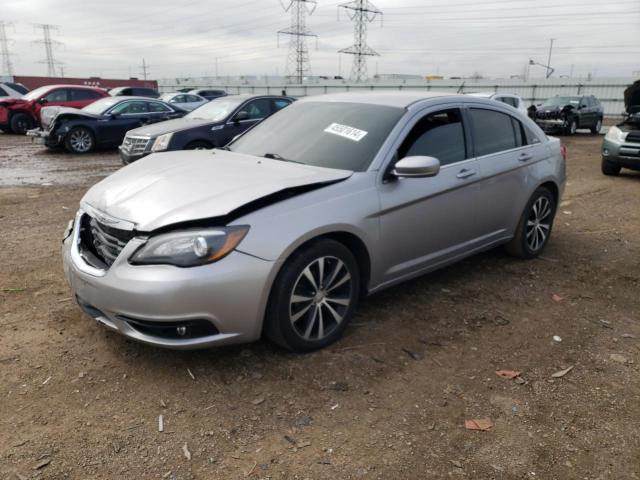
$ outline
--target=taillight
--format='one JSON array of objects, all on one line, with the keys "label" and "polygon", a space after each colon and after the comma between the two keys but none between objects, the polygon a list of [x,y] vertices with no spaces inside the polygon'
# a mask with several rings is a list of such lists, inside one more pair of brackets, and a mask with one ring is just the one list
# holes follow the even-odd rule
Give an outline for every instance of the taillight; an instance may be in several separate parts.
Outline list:
[{"label": "taillight", "polygon": [[567,153],[567,148],[563,143],[560,148],[560,151],[562,158],[565,162],[567,161],[568,151]]}]

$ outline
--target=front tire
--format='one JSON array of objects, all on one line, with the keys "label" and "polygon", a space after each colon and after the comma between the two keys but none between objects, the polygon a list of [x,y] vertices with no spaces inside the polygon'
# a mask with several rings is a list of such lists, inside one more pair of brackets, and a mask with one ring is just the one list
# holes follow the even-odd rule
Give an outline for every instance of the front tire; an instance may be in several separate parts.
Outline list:
[{"label": "front tire", "polygon": [[266,318],[265,333],[272,340],[286,349],[296,352],[307,352],[319,349],[329,345],[341,337],[357,307],[360,290],[360,273],[355,257],[347,247],[340,243],[329,239],[321,239],[298,251],[291,255],[276,278],[271,294]]},{"label": "front tire", "polygon": [[601,167],[602,173],[607,176],[616,176],[620,174],[621,168],[619,165],[615,164],[604,158],[602,160]]},{"label": "front tire", "polygon": [[27,130],[34,128],[34,122],[32,118],[28,115],[24,113],[16,113],[11,117],[10,124],[11,131],[16,134],[26,134]]},{"label": "front tire", "polygon": [[567,125],[565,133],[570,136],[576,134],[578,126],[577,121],[574,117],[570,117],[567,121]]},{"label": "front tire", "polygon": [[92,132],[87,127],[75,127],[70,130],[66,136],[65,141],[65,147],[70,153],[83,154],[91,152],[95,147],[95,140]]},{"label": "front tire", "polygon": [[556,201],[553,195],[547,188],[539,187],[533,194],[526,206],[519,223],[514,237],[506,246],[507,252],[514,256],[525,259],[530,259],[539,256],[543,251],[551,234],[554,219],[556,211]]}]

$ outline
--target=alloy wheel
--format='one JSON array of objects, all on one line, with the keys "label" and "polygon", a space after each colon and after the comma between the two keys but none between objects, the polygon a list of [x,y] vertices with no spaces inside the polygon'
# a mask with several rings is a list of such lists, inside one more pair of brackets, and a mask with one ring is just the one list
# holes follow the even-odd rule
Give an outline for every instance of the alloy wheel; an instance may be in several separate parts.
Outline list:
[{"label": "alloy wheel", "polygon": [[83,129],[79,129],[72,132],[69,139],[70,144],[75,152],[82,153],[88,152],[92,148],[92,144],[93,140],[89,132]]},{"label": "alloy wheel", "polygon": [[314,260],[304,268],[294,284],[289,302],[289,318],[294,330],[302,339],[315,341],[323,339],[332,333],[343,321],[351,304],[353,284],[353,279],[348,267],[344,262],[334,256],[324,256]]},{"label": "alloy wheel", "polygon": [[543,248],[549,235],[551,226],[551,219],[552,209],[549,200],[545,197],[541,196],[535,200],[530,211],[526,226],[526,241],[528,246],[532,252],[536,252]]}]

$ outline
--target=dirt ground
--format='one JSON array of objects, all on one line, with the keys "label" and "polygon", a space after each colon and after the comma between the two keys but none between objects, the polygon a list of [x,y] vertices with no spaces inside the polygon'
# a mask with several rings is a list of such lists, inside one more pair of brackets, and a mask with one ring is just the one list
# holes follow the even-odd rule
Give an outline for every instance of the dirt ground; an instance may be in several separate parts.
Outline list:
[{"label": "dirt ground", "polygon": [[[163,351],[133,343],[94,324],[75,304],[63,277],[59,250],[62,232],[87,187],[120,165],[114,152],[81,157],[44,152],[21,137],[0,134],[0,478],[81,479],[446,479],[640,479],[640,174],[627,172],[615,179],[600,174],[598,136],[580,134],[567,140],[569,183],[559,211],[552,240],[542,258],[531,261],[515,260],[497,249],[368,298],[342,341],[326,350],[303,356],[287,353],[265,341],[241,347],[193,352]],[[494,423],[489,431],[466,431],[465,420],[487,418]],[[500,368],[521,371],[520,379],[508,380],[495,375]],[[551,375],[570,366],[574,368],[558,379]],[[164,432],[158,432],[158,416],[163,415]]]}]

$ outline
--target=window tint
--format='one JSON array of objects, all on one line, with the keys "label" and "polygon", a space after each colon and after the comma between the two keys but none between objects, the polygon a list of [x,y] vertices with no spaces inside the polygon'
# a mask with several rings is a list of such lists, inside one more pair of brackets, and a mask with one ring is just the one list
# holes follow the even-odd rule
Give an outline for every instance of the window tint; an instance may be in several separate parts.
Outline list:
[{"label": "window tint", "polygon": [[592,98],[591,96],[593,106],[598,107],[600,107],[600,103],[598,99],[597,98],[592,96]]},{"label": "window tint", "polygon": [[516,146],[519,147],[527,144],[524,138],[523,129],[521,122],[512,117],[511,118],[512,125],[516,139]]},{"label": "window tint", "polygon": [[277,100],[273,100],[273,110],[274,112],[286,107],[292,103],[288,100],[282,99],[275,99]]},{"label": "window tint", "polygon": [[183,95],[176,95],[169,101],[172,103],[184,103],[185,101],[185,96]]},{"label": "window tint", "polygon": [[502,102],[514,107],[517,107],[517,102],[515,98],[511,97],[501,97],[501,99],[500,99]]},{"label": "window tint", "polygon": [[128,101],[120,104],[113,108],[111,113],[124,114],[131,114],[148,113],[148,103],[143,101]]},{"label": "window tint", "polygon": [[100,98],[100,95],[96,92],[91,90],[77,89],[69,89],[70,96],[70,100],[73,101],[91,100],[92,99]]},{"label": "window tint", "polygon": [[472,108],[470,112],[473,124],[475,154],[477,157],[515,148],[518,146],[511,118],[509,115],[491,110]]},{"label": "window tint", "polygon": [[59,89],[51,92],[44,97],[48,102],[63,102],[67,101],[68,97],[66,89]]},{"label": "window tint", "polygon": [[159,102],[148,102],[148,111],[153,113],[170,112],[171,110],[169,107]]},{"label": "window tint", "polygon": [[131,94],[134,96],[156,96],[156,92],[152,89],[146,88],[131,88]]},{"label": "window tint", "polygon": [[0,88],[0,96],[9,96],[8,92],[1,87]]},{"label": "window tint", "polygon": [[259,99],[251,102],[244,106],[242,110],[246,111],[249,115],[249,119],[256,120],[265,118],[271,114],[270,105],[270,99]]},{"label": "window tint", "polygon": [[412,129],[398,151],[398,159],[410,156],[431,156],[440,160],[441,166],[467,159],[464,133],[460,109],[450,109],[429,114],[421,119]]}]

